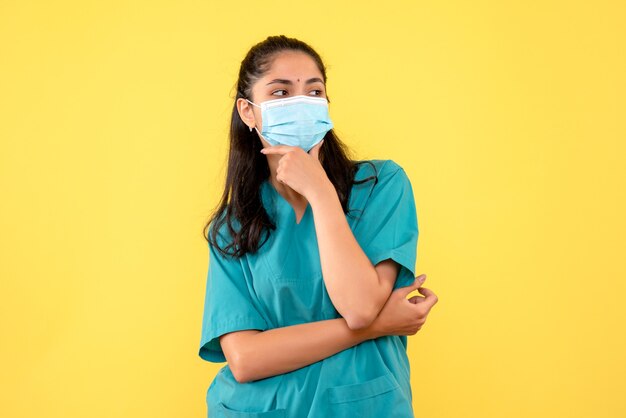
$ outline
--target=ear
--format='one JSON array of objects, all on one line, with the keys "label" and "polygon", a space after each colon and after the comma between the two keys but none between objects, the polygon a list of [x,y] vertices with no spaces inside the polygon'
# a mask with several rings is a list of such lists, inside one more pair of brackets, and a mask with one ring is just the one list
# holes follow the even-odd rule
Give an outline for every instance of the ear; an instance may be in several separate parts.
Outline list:
[{"label": "ear", "polygon": [[241,98],[240,97],[237,101],[237,110],[241,119],[248,127],[252,127],[256,125],[256,121],[252,107],[245,99]]},{"label": "ear", "polygon": [[324,141],[325,140],[320,141],[320,142],[310,149],[308,153],[315,158],[319,160],[319,151]]}]

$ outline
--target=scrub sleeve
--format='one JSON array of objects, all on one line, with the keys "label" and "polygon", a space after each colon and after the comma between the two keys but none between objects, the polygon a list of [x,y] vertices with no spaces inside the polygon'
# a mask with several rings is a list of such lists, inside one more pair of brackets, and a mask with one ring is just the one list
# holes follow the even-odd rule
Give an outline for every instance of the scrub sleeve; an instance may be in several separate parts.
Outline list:
[{"label": "scrub sleeve", "polygon": [[415,279],[415,268],[417,248],[418,230],[417,217],[412,186],[405,170],[391,160],[383,168],[387,173],[380,173],[378,182],[373,189],[364,210],[352,232],[373,265],[390,258],[400,264],[400,268],[395,287],[409,286]]},{"label": "scrub sleeve", "polygon": [[[268,329],[268,325],[254,304],[244,276],[240,260],[222,255],[213,245],[209,244],[209,264],[207,278],[201,340],[199,355],[202,359],[212,362],[226,362],[218,337],[229,332],[242,330],[255,329],[263,331]],[[224,237],[225,232],[221,230],[217,236],[217,240],[221,248],[225,247],[226,241]]]}]

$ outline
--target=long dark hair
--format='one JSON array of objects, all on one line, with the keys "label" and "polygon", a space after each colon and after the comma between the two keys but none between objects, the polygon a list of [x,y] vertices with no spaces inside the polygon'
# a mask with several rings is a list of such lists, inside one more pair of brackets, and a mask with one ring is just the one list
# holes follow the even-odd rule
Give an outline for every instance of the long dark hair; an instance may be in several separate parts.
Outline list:
[{"label": "long dark hair", "polygon": [[[262,233],[267,232],[266,240],[276,227],[263,206],[260,194],[261,184],[270,174],[266,156],[259,152],[263,146],[256,132],[250,131],[248,127],[241,119],[237,109],[237,98],[244,98],[252,101],[252,87],[269,69],[275,57],[282,51],[300,51],[309,55],[316,63],[326,84],[326,68],[317,52],[307,44],[299,40],[281,35],[271,36],[251,48],[241,63],[237,84],[236,95],[233,106],[229,133],[230,143],[225,187],[220,201],[216,209],[203,228],[203,235],[206,240],[224,255],[240,257],[248,252],[255,253],[264,242],[260,243]],[[344,213],[351,212],[347,206],[352,184],[365,182],[376,175],[355,183],[354,178],[358,165],[365,161],[355,161],[347,155],[352,152],[341,142],[332,129],[326,133],[319,155],[320,162],[338,194]],[[216,235],[225,222],[232,239],[224,250],[217,243]],[[239,230],[234,229],[233,220],[240,226]],[[234,248],[231,253],[226,252],[228,248]]]}]

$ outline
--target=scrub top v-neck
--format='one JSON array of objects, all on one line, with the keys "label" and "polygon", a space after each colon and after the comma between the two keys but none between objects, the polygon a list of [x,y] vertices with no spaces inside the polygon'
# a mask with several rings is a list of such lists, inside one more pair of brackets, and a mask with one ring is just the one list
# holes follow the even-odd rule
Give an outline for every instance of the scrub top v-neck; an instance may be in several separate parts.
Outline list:
[{"label": "scrub top v-neck", "polygon": [[[227,361],[219,343],[219,336],[229,332],[249,329],[264,330],[341,317],[330,301],[323,279],[312,208],[308,204],[299,224],[292,206],[278,192],[269,181],[265,179],[260,188],[261,202],[277,227],[255,254],[249,253],[238,259],[223,256],[209,243],[209,262],[199,355],[203,360],[219,363]],[[235,380],[228,364],[220,369],[207,390],[206,399],[209,417],[253,417],[262,418],[293,417],[302,418],[383,417],[398,418],[413,417],[412,398],[406,336],[383,336],[359,344],[297,370],[241,384]],[[346,218],[355,237],[373,265],[390,257],[401,265],[394,289],[414,282],[418,232],[417,217],[412,187],[404,170],[392,160],[368,160],[360,162],[355,177],[356,182],[372,176],[378,177],[352,186]],[[230,241],[224,224],[218,232],[218,242],[223,249]]]},{"label": "scrub top v-neck", "polygon": [[[287,224],[292,223],[294,228],[298,227],[309,213],[311,211],[311,207],[310,203],[307,203],[306,207],[298,223],[297,216],[295,211],[291,205],[275,188],[268,179],[267,179],[262,182],[261,189],[262,196],[269,194],[274,201],[274,205],[279,205],[282,207],[290,209],[283,212],[288,212],[284,215],[281,215],[281,219],[284,219],[283,216],[287,217]],[[267,198],[263,197],[261,198],[265,200]]]}]

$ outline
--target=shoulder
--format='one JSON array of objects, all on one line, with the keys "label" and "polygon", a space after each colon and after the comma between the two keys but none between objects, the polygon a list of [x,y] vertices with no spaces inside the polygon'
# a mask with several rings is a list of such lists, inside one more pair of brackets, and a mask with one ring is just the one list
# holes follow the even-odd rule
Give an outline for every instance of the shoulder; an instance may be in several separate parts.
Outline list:
[{"label": "shoulder", "polygon": [[[238,232],[238,228],[240,228],[240,223],[232,216],[230,225],[226,218],[225,211],[216,216],[210,223],[208,230],[210,236],[215,238],[215,244],[222,249],[228,248],[230,253],[230,249],[233,245],[234,239],[234,235]],[[216,251],[211,239],[208,244],[212,251]]]},{"label": "shoulder", "polygon": [[376,183],[377,185],[386,183],[393,179],[399,179],[401,180],[406,178],[406,174],[402,166],[393,160],[391,159],[371,159],[367,160],[361,160],[357,162],[358,166],[355,176],[356,181],[362,180],[373,176],[377,178]]}]

